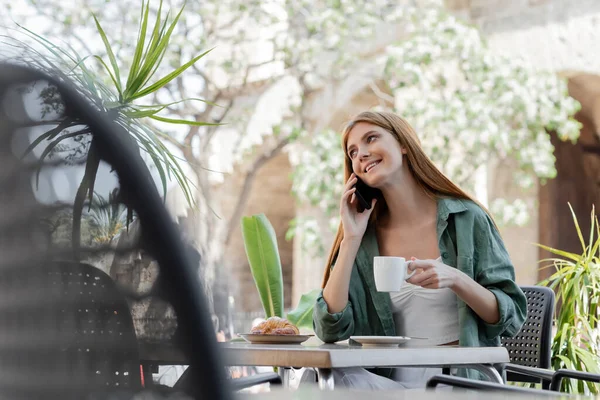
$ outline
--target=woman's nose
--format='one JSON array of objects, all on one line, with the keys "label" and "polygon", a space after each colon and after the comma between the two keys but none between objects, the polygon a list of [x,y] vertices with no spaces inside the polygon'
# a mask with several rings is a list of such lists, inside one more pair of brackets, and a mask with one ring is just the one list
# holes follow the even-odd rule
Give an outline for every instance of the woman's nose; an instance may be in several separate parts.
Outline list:
[{"label": "woman's nose", "polygon": [[363,149],[359,149],[359,158],[361,158],[361,159],[369,157],[370,155],[369,151],[365,148],[361,148]]}]

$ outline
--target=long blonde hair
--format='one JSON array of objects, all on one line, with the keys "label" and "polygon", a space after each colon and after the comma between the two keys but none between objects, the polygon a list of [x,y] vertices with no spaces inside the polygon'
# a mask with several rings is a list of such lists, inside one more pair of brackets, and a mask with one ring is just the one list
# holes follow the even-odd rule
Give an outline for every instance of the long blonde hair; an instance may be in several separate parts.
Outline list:
[{"label": "long blonde hair", "polygon": [[[356,116],[347,124],[342,133],[342,145],[345,156],[344,171],[344,183],[348,180],[353,171],[352,162],[348,155],[346,150],[349,133],[357,124],[362,122],[378,126],[391,133],[406,151],[406,162],[409,170],[417,183],[427,195],[435,199],[443,197],[449,197],[473,201],[477,204],[489,215],[488,210],[461,189],[449,179],[438,169],[424,152],[416,133],[407,121],[395,114],[388,112],[365,111]],[[343,230],[341,222],[328,257],[322,284],[323,289],[329,279],[331,267],[338,254],[343,237]],[[368,223],[374,223],[381,214],[387,207],[384,200],[379,198]]]}]

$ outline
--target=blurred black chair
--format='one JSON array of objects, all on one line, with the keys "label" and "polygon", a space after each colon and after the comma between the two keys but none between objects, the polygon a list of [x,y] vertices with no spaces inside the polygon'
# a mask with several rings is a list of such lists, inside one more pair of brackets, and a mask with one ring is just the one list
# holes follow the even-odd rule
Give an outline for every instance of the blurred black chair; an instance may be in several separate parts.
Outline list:
[{"label": "blurred black chair", "polygon": [[[259,385],[268,383],[271,385],[281,386],[282,382],[280,375],[274,372],[263,372],[237,378],[232,378],[230,381],[230,385],[233,390],[237,391]],[[173,387],[176,390],[187,392],[193,387],[193,372],[188,367],[177,381]]]},{"label": "blurred black chair", "polygon": [[[274,385],[281,385],[281,378],[276,372],[263,372],[252,375],[235,378],[230,380],[230,385],[233,390],[236,391],[267,383]],[[193,387],[193,382],[191,379],[193,375],[192,371],[188,368],[174,385],[174,389],[184,392],[188,392],[190,387]]]},{"label": "blurred black chair", "polygon": [[64,261],[45,264],[43,271],[33,271],[25,265],[23,271],[8,271],[4,268],[0,273],[0,283],[2,303],[0,307],[0,334],[3,340],[0,349],[3,377],[0,383],[0,391],[4,394],[9,393],[18,397],[33,397],[40,391],[50,398],[64,396],[68,398],[80,396],[90,388],[119,392],[135,392],[141,390],[141,377],[137,341],[129,309],[124,297],[117,289],[113,281],[102,271],[89,265],[74,262]]},{"label": "blurred black chair", "polygon": [[[59,330],[57,337],[62,343],[54,349],[64,358],[77,367],[77,374],[74,378],[100,386],[106,386],[112,389],[121,389],[137,391],[141,389],[141,378],[139,356],[135,331],[129,308],[125,298],[110,277],[100,269],[87,264],[64,261],[47,268],[48,279],[47,284],[59,289],[59,308],[54,304],[46,309],[40,307],[37,311],[46,313],[45,317],[29,318],[34,326],[25,328],[36,328],[43,332]],[[51,322],[54,327],[38,325],[40,321]]]},{"label": "blurred black chair", "polygon": [[[109,302],[102,296],[106,306],[92,307],[98,300],[84,297],[84,287],[94,283],[75,272],[63,275],[64,260],[78,264],[87,260],[114,256],[117,250],[109,245],[92,247],[64,245],[52,239],[42,221],[55,220],[57,213],[70,207],[72,219],[78,211],[74,209],[72,200],[48,202],[40,197],[39,181],[45,182],[47,191],[54,192],[69,184],[65,170],[86,165],[82,160],[86,158],[100,159],[119,180],[119,201],[133,211],[141,227],[141,237],[136,245],[152,256],[159,267],[160,286],[177,316],[181,349],[189,356],[193,386],[187,394],[194,397],[221,400],[231,398],[231,389],[218,354],[216,340],[195,266],[190,263],[178,231],[167,212],[135,142],[125,129],[123,121],[115,122],[116,113],[91,100],[90,92],[65,74],[49,69],[44,72],[20,65],[0,64],[0,371],[0,398],[44,398],[49,399],[132,398],[139,389],[139,375],[133,364],[136,348],[130,335],[118,335],[123,338],[118,344],[104,331],[98,335],[96,330],[124,323],[122,319],[108,318],[107,310],[126,312],[122,304]],[[23,158],[23,143],[29,147],[33,141],[53,144],[58,136],[68,139],[41,156],[39,151]],[[97,323],[74,316],[71,306],[89,301],[90,308],[77,308],[77,312],[103,322]],[[43,118],[33,119],[26,109],[30,106],[38,109]],[[121,381],[106,380],[105,371],[119,373]],[[124,354],[114,365],[110,364],[119,350]],[[73,150],[69,156],[62,156],[69,145]],[[72,329],[86,334],[65,333]],[[85,169],[85,175],[96,172]]]}]

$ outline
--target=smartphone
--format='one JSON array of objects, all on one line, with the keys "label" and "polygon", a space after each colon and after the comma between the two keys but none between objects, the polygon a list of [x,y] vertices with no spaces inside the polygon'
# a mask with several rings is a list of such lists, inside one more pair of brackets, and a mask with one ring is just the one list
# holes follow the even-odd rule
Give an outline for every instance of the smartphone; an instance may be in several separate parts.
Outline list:
[{"label": "smartphone", "polygon": [[357,200],[358,200],[357,207],[358,212],[362,213],[363,211],[371,209],[372,201],[374,197],[379,197],[380,193],[380,190],[369,186],[364,183],[361,179],[357,177],[357,182],[355,185],[356,190],[355,193]]}]

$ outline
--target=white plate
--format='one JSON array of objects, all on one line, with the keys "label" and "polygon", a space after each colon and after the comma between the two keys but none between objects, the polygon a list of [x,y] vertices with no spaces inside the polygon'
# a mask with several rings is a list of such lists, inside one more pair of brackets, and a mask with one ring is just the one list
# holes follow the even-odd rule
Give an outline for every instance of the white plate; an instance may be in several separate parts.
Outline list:
[{"label": "white plate", "polygon": [[298,344],[304,342],[314,335],[280,335],[258,334],[239,334],[243,339],[250,343],[257,344]]},{"label": "white plate", "polygon": [[362,345],[397,345],[405,343],[411,340],[411,337],[397,336],[351,336],[350,339]]}]

